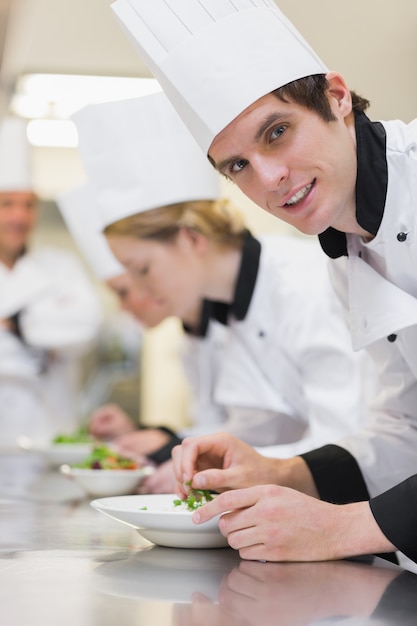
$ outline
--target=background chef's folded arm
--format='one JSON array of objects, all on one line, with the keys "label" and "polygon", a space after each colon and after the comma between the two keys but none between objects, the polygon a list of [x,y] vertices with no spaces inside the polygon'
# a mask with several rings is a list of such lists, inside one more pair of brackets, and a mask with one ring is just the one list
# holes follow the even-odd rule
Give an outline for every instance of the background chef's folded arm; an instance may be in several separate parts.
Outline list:
[{"label": "background chef's folded arm", "polygon": [[0,299],[0,319],[8,319],[21,311],[30,304],[46,294],[52,287],[52,283],[50,278],[46,272],[40,268],[29,259],[25,257],[18,262],[13,270],[7,272],[3,271],[0,277],[1,298]]},{"label": "background chef's folded arm", "polygon": [[38,298],[32,300],[20,315],[20,327],[25,340],[30,345],[47,349],[78,349],[83,348],[96,338],[102,318],[101,308],[97,296],[80,263],[69,254],[49,251],[42,255],[38,261],[39,273],[44,272],[45,280],[49,280],[49,288],[40,294]]}]

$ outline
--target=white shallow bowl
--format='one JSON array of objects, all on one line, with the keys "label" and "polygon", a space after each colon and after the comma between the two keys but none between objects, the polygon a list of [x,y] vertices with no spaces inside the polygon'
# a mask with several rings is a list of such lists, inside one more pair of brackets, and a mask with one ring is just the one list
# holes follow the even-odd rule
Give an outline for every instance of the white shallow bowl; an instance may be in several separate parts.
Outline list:
[{"label": "white shallow bowl", "polygon": [[50,467],[58,467],[64,464],[74,464],[83,461],[92,451],[95,444],[91,443],[65,444],[58,444],[43,442],[37,442],[25,437],[18,437],[18,443],[19,447],[24,450],[41,454]]},{"label": "white shallow bowl", "polygon": [[237,551],[231,549],[191,550],[153,546],[148,549],[139,551],[131,558],[105,563],[94,570],[94,585],[102,592],[112,595],[132,599],[153,599],[170,602],[181,603],[189,603],[196,592],[203,594],[215,602],[218,598],[220,585],[225,576],[238,566],[241,561]]},{"label": "white shallow bowl", "polygon": [[85,491],[89,495],[95,497],[114,496],[132,493],[144,478],[152,473],[155,470],[149,466],[145,466],[137,469],[98,469],[74,468],[64,464],[60,469],[63,474],[76,481]]},{"label": "white shallow bowl", "polygon": [[[164,494],[162,495],[134,495],[121,497],[105,498],[92,501],[91,506],[101,512],[121,522],[134,527],[144,538],[153,543],[161,546],[181,548],[218,548],[227,546],[227,542],[218,528],[218,517],[214,518],[203,524],[197,525],[192,522],[192,512],[176,508],[172,503],[178,497],[174,494]],[[145,506],[147,510],[143,510]]]}]

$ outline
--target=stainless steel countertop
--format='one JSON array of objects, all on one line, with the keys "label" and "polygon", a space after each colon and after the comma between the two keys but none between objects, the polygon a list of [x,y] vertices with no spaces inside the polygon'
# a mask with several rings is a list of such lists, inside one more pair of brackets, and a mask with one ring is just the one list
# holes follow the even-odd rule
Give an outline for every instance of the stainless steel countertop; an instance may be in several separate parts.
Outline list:
[{"label": "stainless steel countertop", "polygon": [[51,476],[42,488],[33,493],[33,500],[0,500],[0,595],[1,621],[6,626],[221,626],[294,626],[343,624],[400,626],[417,623],[417,576],[381,560],[286,564],[242,561],[236,552],[228,548],[212,550],[184,550],[154,546],[146,541],[132,528],[109,518],[91,508],[87,499],[73,501],[74,493],[64,491],[68,488],[63,477]]}]

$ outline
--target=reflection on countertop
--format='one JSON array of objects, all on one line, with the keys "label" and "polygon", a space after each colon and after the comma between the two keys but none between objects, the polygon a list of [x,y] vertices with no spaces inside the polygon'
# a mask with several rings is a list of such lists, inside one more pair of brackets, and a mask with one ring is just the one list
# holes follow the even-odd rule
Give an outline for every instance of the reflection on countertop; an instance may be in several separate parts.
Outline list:
[{"label": "reflection on countertop", "polygon": [[415,623],[417,612],[417,575],[376,558],[336,562],[283,564],[242,561],[236,552],[228,548],[196,550],[157,547],[146,541],[133,529],[93,510],[87,498],[58,501],[46,496],[41,500],[0,500],[0,600],[2,608],[2,622],[8,626],[71,626],[155,626],[304,626],[342,624],[382,626],[401,626]]}]

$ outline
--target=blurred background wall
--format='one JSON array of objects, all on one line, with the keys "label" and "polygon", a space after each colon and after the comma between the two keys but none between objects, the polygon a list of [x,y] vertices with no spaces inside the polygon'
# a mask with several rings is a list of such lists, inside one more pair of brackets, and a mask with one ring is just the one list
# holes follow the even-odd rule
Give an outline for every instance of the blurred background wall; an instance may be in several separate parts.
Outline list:
[{"label": "blurred background wall", "polygon": [[[62,76],[141,78],[150,78],[150,74],[117,24],[110,9],[111,0],[0,0],[0,117],[7,113],[24,116],[29,120],[66,121],[70,112],[92,100],[131,97],[138,94],[137,82],[113,84],[107,93],[103,87],[64,88],[61,84]],[[370,116],[375,119],[399,118],[408,122],[416,116],[417,94],[416,66],[417,54],[417,0],[351,0],[342,4],[331,0],[281,0],[278,5],[294,23],[330,68],[342,72],[351,88],[371,100]],[[147,424],[165,423],[175,426],[186,419],[187,389],[177,357],[180,330],[174,320],[168,320],[157,329],[138,335],[138,371],[132,379],[132,370],[125,375],[133,381],[128,389],[121,388],[119,399],[134,394],[137,398],[142,420]],[[46,143],[34,147],[36,185],[42,201],[40,228],[34,243],[60,245],[77,251],[64,226],[54,202],[55,195],[82,183],[84,176],[75,145],[57,146]],[[256,207],[231,185],[224,183],[224,192],[241,208],[254,232],[294,232]],[[109,322],[108,338],[102,338],[107,360],[112,358],[112,333],[118,333],[111,321],[117,310],[117,302],[106,288],[96,282]],[[29,89],[39,74],[52,78],[51,87]],[[101,365],[92,363],[87,366],[93,370]],[[135,402],[130,402],[131,411],[137,410]]]}]

